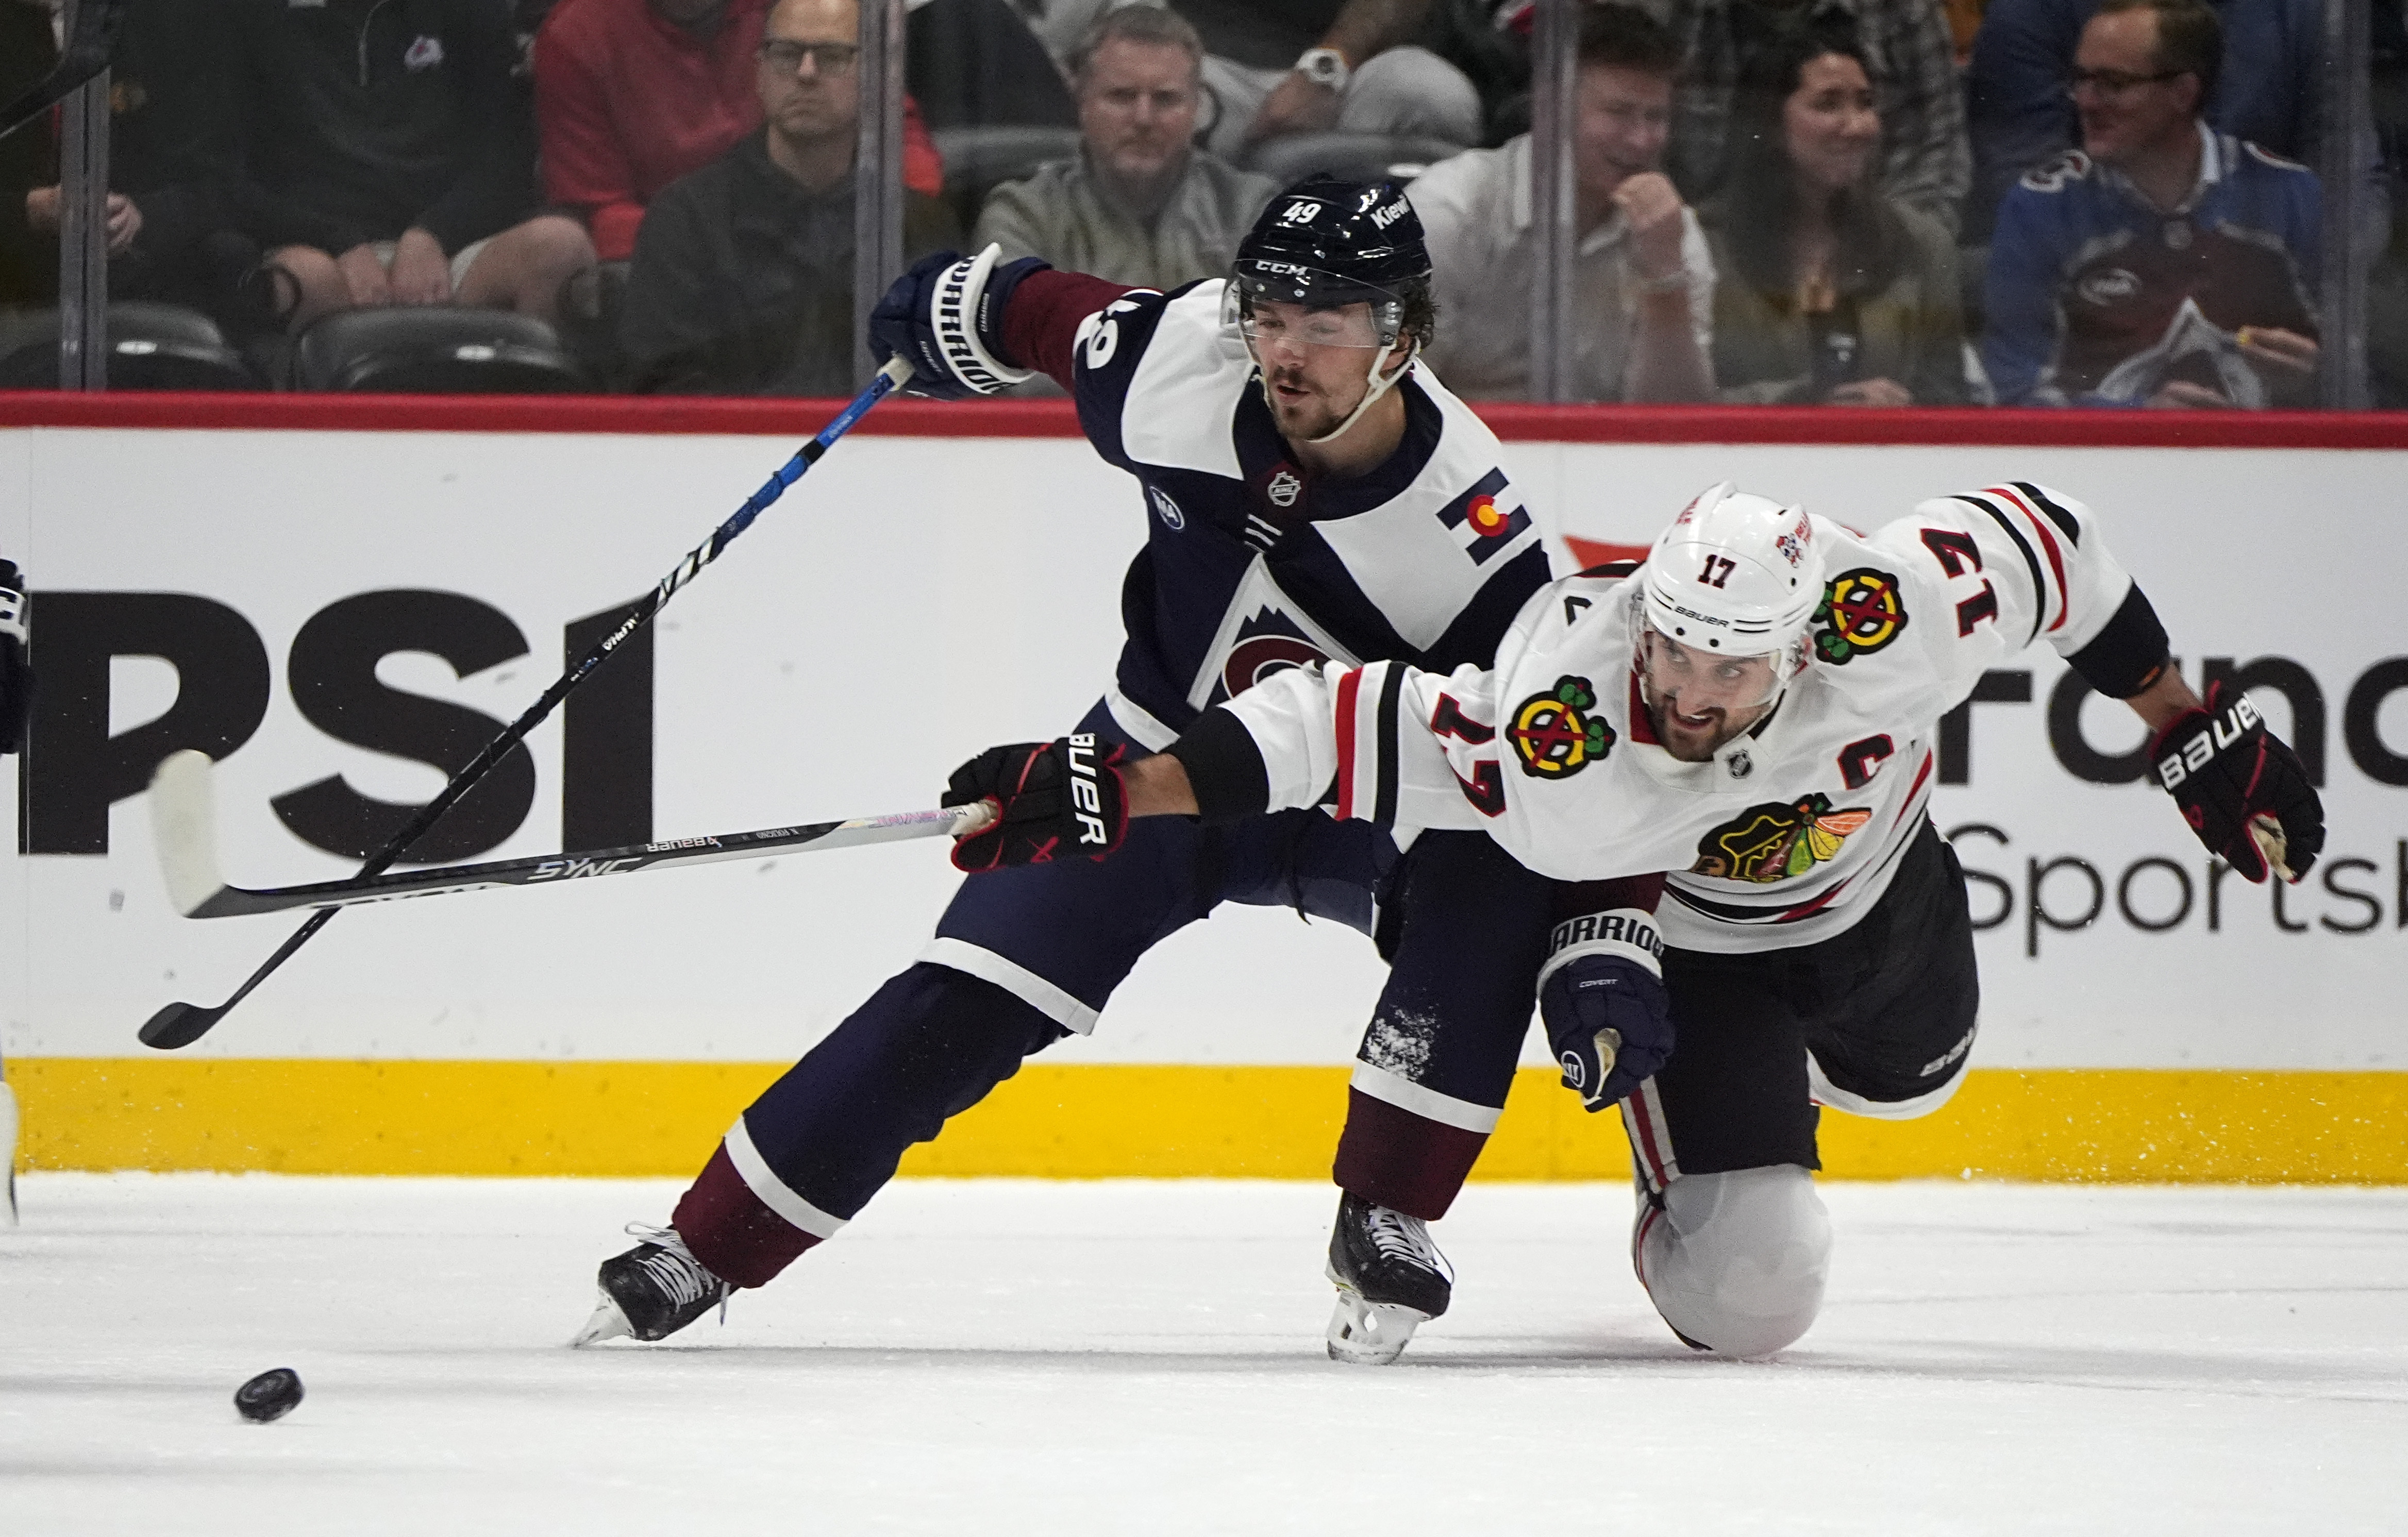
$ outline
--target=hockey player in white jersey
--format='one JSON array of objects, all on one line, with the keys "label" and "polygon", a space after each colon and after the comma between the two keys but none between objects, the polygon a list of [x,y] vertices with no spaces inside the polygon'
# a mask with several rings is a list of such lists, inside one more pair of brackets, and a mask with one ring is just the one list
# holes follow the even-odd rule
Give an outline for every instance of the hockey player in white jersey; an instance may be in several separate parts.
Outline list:
[{"label": "hockey player in white jersey", "polygon": [[[1641,1188],[1633,1260],[1659,1310],[1679,1337],[1703,1350],[1760,1356],[1795,1341],[1819,1311],[1831,1237],[1812,1181],[1818,1106],[1896,1119],[1937,1110],[1959,1083],[1975,1028],[1978,987],[1961,871],[1928,818],[1938,719],[2015,651],[2044,640],[2099,691],[2126,700],[2153,731],[2157,775],[2204,844],[2250,879],[2302,877],[2323,844],[2321,806],[2303,767],[2243,697],[2202,704],[2178,676],[2155,611],[2106,547],[2094,515],[2069,497],[2021,482],[1928,502],[1869,537],[1794,507],[1717,485],[1684,507],[1641,566],[1604,568],[1553,583],[1526,604],[1488,667],[1437,674],[1389,662],[1292,670],[1202,716],[1162,756],[1132,766],[1125,788],[1130,812],[1223,818],[1314,804],[1397,829],[1482,828],[1530,869],[1570,883],[1665,870],[1670,903],[1571,916],[1555,925],[1539,984],[1541,1012],[1565,1078],[1593,1111],[1621,1102]],[[1433,1137],[1459,1134],[1458,1089],[1420,1079],[1410,1061],[1358,1063],[1412,1083]],[[1508,1060],[1519,1049],[1518,1027],[1484,1046]]]}]

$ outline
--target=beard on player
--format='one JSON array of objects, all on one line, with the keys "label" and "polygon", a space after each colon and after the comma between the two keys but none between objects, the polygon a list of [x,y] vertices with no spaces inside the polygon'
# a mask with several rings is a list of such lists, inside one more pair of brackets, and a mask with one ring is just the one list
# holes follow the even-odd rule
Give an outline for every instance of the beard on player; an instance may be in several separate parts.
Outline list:
[{"label": "beard on player", "polygon": [[1679,761],[1708,762],[1719,749],[1760,722],[1770,709],[1776,673],[1772,655],[1718,656],[1691,648],[1650,627],[1643,632],[1635,663],[1651,727],[1668,754]]}]

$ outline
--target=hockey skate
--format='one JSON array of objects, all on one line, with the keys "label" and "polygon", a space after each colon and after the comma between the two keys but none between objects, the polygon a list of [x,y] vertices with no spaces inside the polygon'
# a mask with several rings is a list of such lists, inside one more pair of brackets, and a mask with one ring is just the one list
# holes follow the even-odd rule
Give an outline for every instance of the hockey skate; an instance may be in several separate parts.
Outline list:
[{"label": "hockey skate", "polygon": [[621,1337],[656,1343],[690,1324],[716,1305],[724,1323],[725,1302],[733,1288],[697,1260],[673,1228],[653,1228],[631,1222],[625,1232],[641,1240],[637,1247],[603,1262],[598,1271],[599,1301],[592,1316],[571,1343],[573,1348]]},{"label": "hockey skate", "polygon": [[1419,1323],[1443,1315],[1451,1301],[1452,1273],[1421,1220],[1347,1193],[1342,1197],[1329,1248],[1326,1274],[1338,1289],[1338,1302],[1326,1337],[1331,1359],[1358,1364],[1388,1364],[1402,1352]]}]

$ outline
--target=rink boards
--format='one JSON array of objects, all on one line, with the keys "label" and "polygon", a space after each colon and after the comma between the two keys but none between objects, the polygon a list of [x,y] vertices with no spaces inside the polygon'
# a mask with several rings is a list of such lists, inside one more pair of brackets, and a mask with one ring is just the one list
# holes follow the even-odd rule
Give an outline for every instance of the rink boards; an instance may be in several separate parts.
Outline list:
[{"label": "rink boards", "polygon": [[[231,879],[255,886],[341,877],[369,803],[423,801],[443,777],[424,761],[521,710],[617,607],[642,593],[825,417],[822,406],[0,400],[0,547],[32,573],[46,703],[19,796],[20,854],[0,864],[0,1048],[24,1107],[30,1165],[403,1173],[685,1174],[749,1096],[921,947],[953,877],[927,844],[399,904],[346,915],[211,1036],[173,1057],[143,1051],[133,1030],[169,999],[219,1002],[288,931],[287,918],[187,922],[173,916],[152,863],[142,784],[156,755],[179,745],[221,751],[222,840]],[[2240,675],[2321,773],[2333,837],[2312,880],[2279,898],[2214,870],[2140,769],[2129,714],[2070,689],[2045,651],[1994,673],[1962,729],[1942,733],[1935,810],[1974,880],[1985,1004],[1969,1087],[1941,1116],[1900,1127],[1826,1118],[1834,1173],[2059,1178],[2408,1180],[2408,1089],[2399,983],[2408,968],[2408,564],[2400,503],[2408,435],[2362,420],[1578,412],[1498,411],[1518,493],[1553,536],[1640,544],[1699,486],[1725,477],[1868,527],[1930,495],[2030,478],[2088,500],[2165,619],[2186,673]],[[957,760],[987,743],[1059,732],[1109,679],[1121,575],[1148,514],[1129,478],[1094,460],[1056,406],[947,408],[882,406],[669,608],[648,652],[618,660],[459,825],[446,858],[499,858],[922,807]],[[1356,936],[1280,912],[1235,912],[1177,937],[1124,987],[1094,1036],[1057,1047],[906,1166],[946,1174],[1321,1174],[1343,1108],[1344,1065],[1380,975]],[[1625,1167],[1620,1136],[1531,1069],[1481,1171],[1491,1177],[1595,1177]]]}]

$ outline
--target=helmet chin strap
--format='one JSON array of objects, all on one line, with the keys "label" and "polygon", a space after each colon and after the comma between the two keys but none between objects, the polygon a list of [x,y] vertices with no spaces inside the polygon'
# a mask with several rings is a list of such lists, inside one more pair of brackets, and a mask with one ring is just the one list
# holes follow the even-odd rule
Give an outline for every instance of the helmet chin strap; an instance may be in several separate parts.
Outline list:
[{"label": "helmet chin strap", "polygon": [[[1383,377],[1380,366],[1393,347],[1375,349],[1367,373],[1367,391],[1361,402],[1338,426],[1327,433],[1307,440],[1309,444],[1319,445],[1332,441],[1349,430],[1408,372],[1418,356],[1421,341],[1416,335],[1405,360]],[[1266,374],[1263,387],[1268,402],[1269,382]]]}]

